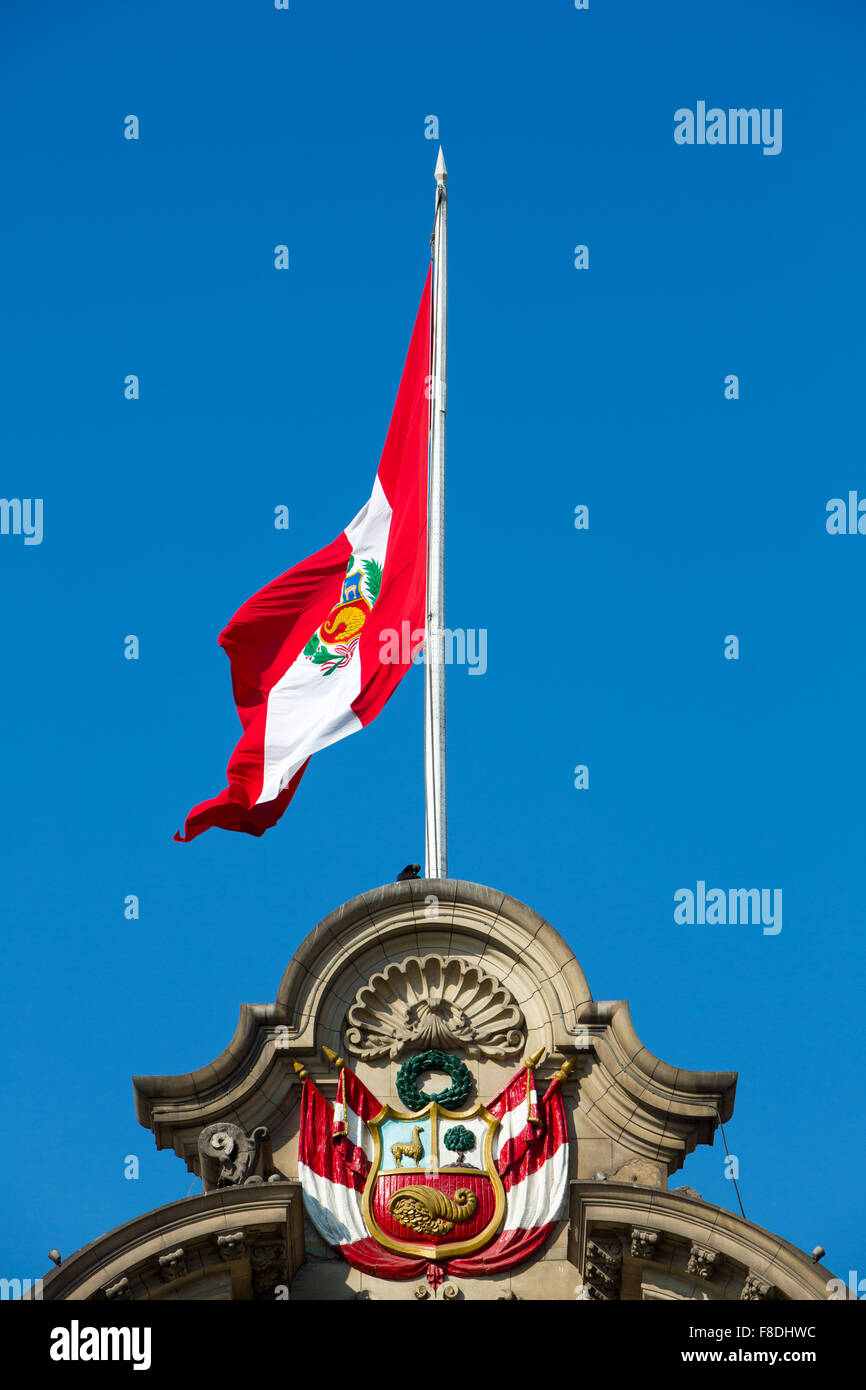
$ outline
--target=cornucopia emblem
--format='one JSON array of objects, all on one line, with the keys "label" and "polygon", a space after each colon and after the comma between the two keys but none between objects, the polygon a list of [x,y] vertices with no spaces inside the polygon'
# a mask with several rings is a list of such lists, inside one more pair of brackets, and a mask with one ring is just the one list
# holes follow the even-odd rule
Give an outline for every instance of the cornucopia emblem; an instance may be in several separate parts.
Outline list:
[{"label": "cornucopia emblem", "polygon": [[396,1221],[422,1235],[437,1235],[450,1233],[456,1224],[470,1220],[477,1207],[477,1196],[467,1188],[457,1189],[452,1200],[443,1192],[431,1187],[417,1185],[399,1188],[391,1197],[388,1204],[389,1210]]}]

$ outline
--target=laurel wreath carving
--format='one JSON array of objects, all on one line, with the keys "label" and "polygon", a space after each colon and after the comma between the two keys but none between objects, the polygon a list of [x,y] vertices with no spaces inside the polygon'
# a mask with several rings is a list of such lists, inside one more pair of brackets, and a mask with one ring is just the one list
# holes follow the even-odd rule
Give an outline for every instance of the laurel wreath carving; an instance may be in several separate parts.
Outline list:
[{"label": "laurel wreath carving", "polygon": [[[396,1080],[396,1089],[399,1097],[408,1110],[416,1113],[434,1101],[444,1108],[458,1109],[472,1090],[472,1077],[465,1063],[455,1056],[437,1049],[430,1049],[407,1060],[399,1069]],[[417,1079],[424,1071],[441,1070],[447,1072],[451,1079],[451,1085],[436,1093],[425,1093],[417,1086]]]}]

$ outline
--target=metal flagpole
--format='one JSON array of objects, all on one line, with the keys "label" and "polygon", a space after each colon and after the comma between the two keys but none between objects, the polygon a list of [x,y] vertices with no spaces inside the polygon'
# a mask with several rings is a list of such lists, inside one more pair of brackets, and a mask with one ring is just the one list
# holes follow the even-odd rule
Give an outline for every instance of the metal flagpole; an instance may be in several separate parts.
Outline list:
[{"label": "metal flagpole", "polygon": [[445,565],[445,435],[447,394],[447,172],[441,146],[435,167],[436,197],[433,243],[434,267],[433,285],[431,415],[429,467],[427,601],[424,650],[425,668],[425,783],[426,805],[426,878],[447,878],[446,725],[444,639]]}]

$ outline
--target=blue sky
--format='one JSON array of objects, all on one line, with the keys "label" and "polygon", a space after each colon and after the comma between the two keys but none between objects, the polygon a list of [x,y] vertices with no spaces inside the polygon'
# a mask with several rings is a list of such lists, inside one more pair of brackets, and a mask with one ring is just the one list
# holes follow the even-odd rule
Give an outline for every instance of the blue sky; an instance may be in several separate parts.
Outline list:
[{"label": "blue sky", "polygon": [[[425,139],[425,116],[436,114],[451,176],[447,619],[488,633],[487,673],[449,672],[450,873],[505,890],[543,913],[573,946],[597,999],[627,998],[643,1044],[674,1066],[741,1073],[729,1134],[747,1216],[808,1250],[820,1242],[835,1274],[863,1268],[862,983],[864,975],[864,536],[828,536],[826,502],[866,486],[863,447],[864,17],[857,4],[738,1],[725,5],[516,3],[315,3],[68,5],[5,5],[2,18],[2,496],[44,499],[43,543],[2,534],[3,1113],[14,1175],[5,1191],[0,1274],[26,1278],[132,1215],[187,1194],[193,1178],[135,1122],[131,1074],[185,1072],[211,1061],[231,1040],[241,1003],[272,1000],[291,951],[323,915],[423,856],[423,685],[416,669],[370,729],[316,756],[285,819],[261,840],[212,831],[188,846],[171,841],[191,805],[219,791],[238,729],[219,631],[246,596],[339,533],[369,495],[426,269],[436,144]],[[673,112],[697,104],[783,109],[783,150],[676,145]],[[783,930],[674,923],[674,892],[707,885],[783,889]],[[673,1179],[735,1209],[720,1139]],[[126,374],[140,376],[140,401],[123,399]],[[123,659],[125,635],[140,637],[140,660]],[[125,895],[140,897],[140,920],[124,920]],[[141,1156],[139,1180],[123,1179],[127,1154]],[[122,138],[127,114],[139,115],[140,140]],[[290,270],[273,268],[278,243],[290,246]],[[574,530],[576,505],[590,506],[590,529]],[[574,269],[575,244],[589,246],[589,270]],[[589,790],[573,788],[575,765],[589,766]],[[272,526],[277,505],[290,507],[289,531]],[[723,658],[728,633],[740,638],[739,661]],[[739,400],[723,397],[728,374],[739,376]]]}]

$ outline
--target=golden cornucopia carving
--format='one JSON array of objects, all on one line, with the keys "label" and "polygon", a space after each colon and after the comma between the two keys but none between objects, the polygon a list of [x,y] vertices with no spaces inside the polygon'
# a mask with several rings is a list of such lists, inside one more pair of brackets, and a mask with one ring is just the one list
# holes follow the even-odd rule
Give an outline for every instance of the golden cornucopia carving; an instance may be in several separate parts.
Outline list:
[{"label": "golden cornucopia carving", "polygon": [[420,1234],[429,1235],[450,1233],[456,1224],[470,1220],[477,1207],[477,1196],[467,1188],[457,1188],[453,1199],[435,1188],[417,1185],[400,1188],[389,1199],[389,1210],[395,1220]]}]

